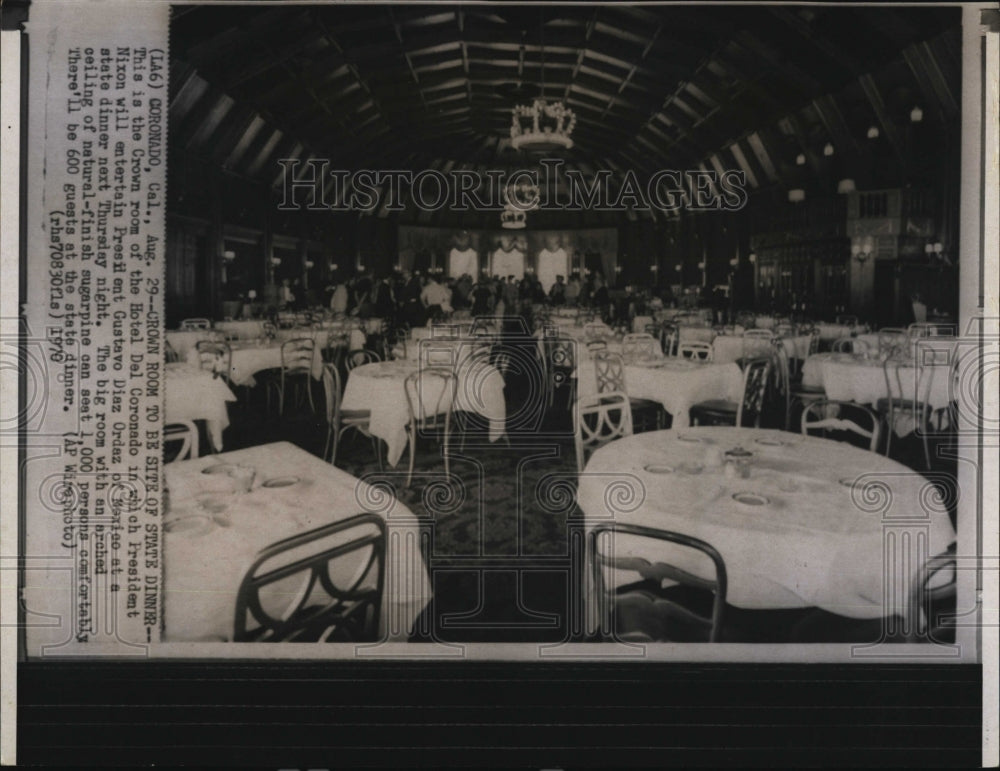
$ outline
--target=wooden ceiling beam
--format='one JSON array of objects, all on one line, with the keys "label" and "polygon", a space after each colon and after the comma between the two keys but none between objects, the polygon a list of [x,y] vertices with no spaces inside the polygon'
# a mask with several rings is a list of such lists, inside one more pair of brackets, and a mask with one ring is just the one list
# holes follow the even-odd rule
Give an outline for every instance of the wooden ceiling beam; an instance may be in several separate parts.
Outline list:
[{"label": "wooden ceiling beam", "polygon": [[864,74],[859,79],[860,84],[883,130],[896,158],[906,175],[909,171],[908,164],[895,124],[887,112],[883,98],[871,74]]}]

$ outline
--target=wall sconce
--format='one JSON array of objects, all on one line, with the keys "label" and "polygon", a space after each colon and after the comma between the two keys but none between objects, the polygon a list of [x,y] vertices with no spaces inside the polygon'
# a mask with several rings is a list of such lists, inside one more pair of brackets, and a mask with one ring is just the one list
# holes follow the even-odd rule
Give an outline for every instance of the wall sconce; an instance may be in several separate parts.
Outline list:
[{"label": "wall sconce", "polygon": [[866,237],[854,239],[851,246],[851,254],[853,258],[861,264],[864,264],[869,258],[873,256],[875,247],[874,240],[871,236],[864,236]]},{"label": "wall sconce", "polygon": [[252,289],[247,292],[247,295],[248,299],[252,301],[256,299],[257,295],[257,291]]},{"label": "wall sconce", "polygon": [[873,125],[868,128],[867,133],[867,139],[877,139],[880,135],[880,130],[875,126]]},{"label": "wall sconce", "polygon": [[729,262],[730,266],[734,267],[734,268],[738,266],[739,262],[738,258],[734,257],[729,260]]},{"label": "wall sconce", "polygon": [[682,270],[682,265],[680,264],[676,264],[674,268],[675,272],[680,273]]},{"label": "wall sconce", "polygon": [[359,262],[358,264],[357,262],[357,270],[360,271],[364,271],[365,269],[365,265]]},{"label": "wall sconce", "polygon": [[336,263],[331,262],[330,261],[329,266],[330,271],[336,271],[338,268],[338,264]]},{"label": "wall sconce", "polygon": [[621,273],[622,271],[622,265],[621,267],[620,265],[615,267],[615,272],[617,273]]},{"label": "wall sconce", "polygon": [[823,150],[823,155],[828,157],[834,155],[834,146],[829,142],[824,145]]},{"label": "wall sconce", "polygon": [[856,189],[855,180],[849,178],[839,180],[837,190],[838,194],[847,194],[855,191]]},{"label": "wall sconce", "polygon": [[921,122],[923,117],[923,112],[920,106],[914,106],[910,114],[910,118],[911,122],[916,123]]},{"label": "wall sconce", "polygon": [[705,261],[701,261],[697,263],[697,267],[701,270],[705,270],[706,265]]},{"label": "wall sconce", "polygon": [[806,158],[804,154],[801,153],[796,156],[795,163],[800,166],[805,164]]},{"label": "wall sconce", "polygon": [[789,202],[797,203],[801,202],[805,200],[805,193],[804,189],[792,189],[788,191],[788,198]]},{"label": "wall sconce", "polygon": [[235,260],[236,256],[235,252],[231,250],[227,250],[222,253],[222,257],[225,262],[231,262]]},{"label": "wall sconce", "polygon": [[276,267],[281,265],[281,258],[277,257],[272,257],[270,261],[272,266]]},{"label": "wall sconce", "polygon": [[650,268],[651,272],[655,273],[658,272],[658,266],[654,264],[655,265],[651,265]]},{"label": "wall sconce", "polygon": [[753,252],[751,252],[748,256],[748,261],[752,264],[756,264],[757,260],[757,255]]},{"label": "wall sconce", "polygon": [[313,268],[314,266],[314,262],[310,260],[304,260],[304,265],[307,270]]}]

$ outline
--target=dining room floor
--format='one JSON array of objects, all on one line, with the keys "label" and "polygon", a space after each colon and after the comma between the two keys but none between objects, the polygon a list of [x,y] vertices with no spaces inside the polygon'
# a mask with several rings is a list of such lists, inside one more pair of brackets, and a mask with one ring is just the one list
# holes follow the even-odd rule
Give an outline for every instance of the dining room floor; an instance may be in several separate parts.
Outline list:
[{"label": "dining room floor", "polygon": [[[567,386],[561,389],[552,407],[543,411],[528,403],[536,392],[529,373],[510,372],[506,388],[509,442],[488,443],[484,425],[469,425],[465,449],[451,445],[451,483],[443,482],[444,465],[440,445],[429,437],[418,442],[413,483],[405,488],[406,454],[397,468],[380,471],[369,440],[351,431],[343,438],[336,465],[358,477],[391,485],[400,501],[422,520],[432,524],[432,543],[428,565],[434,598],[414,628],[411,641],[490,642],[557,642],[573,638],[573,587],[578,583],[568,545],[574,528],[576,471]],[[843,618],[812,608],[752,612],[730,606],[727,610],[726,641],[763,643],[844,641],[871,642],[879,638],[880,624]],[[278,415],[265,409],[262,387],[239,392],[240,401],[230,405],[230,425],[224,432],[225,451],[286,440],[316,455],[322,455],[326,438],[322,388],[314,387],[318,414],[312,414],[307,402]],[[893,443],[893,457],[924,474],[922,444],[911,437]],[[945,487],[944,498],[953,503],[954,464],[935,460],[932,479]],[[763,425],[778,428],[784,417],[776,410],[765,413]]]}]

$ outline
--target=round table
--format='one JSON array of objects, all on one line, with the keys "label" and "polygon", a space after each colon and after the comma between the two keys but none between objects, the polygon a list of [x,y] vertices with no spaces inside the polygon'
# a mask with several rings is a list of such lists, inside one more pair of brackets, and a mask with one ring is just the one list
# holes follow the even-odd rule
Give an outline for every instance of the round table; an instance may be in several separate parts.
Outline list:
[{"label": "round table", "polygon": [[[909,594],[923,560],[945,551],[956,536],[945,507],[928,479],[889,458],[838,442],[779,431],[725,427],[704,427],[643,433],[617,440],[596,451],[580,476],[577,499],[589,528],[608,520],[678,532],[705,540],[722,553],[729,579],[727,603],[749,609],[817,607],[848,617],[873,618],[906,612]],[[688,550],[617,535],[615,539],[615,555],[644,557],[651,562],[669,562],[708,579],[713,577],[705,557]],[[720,453],[739,445],[753,453],[750,478],[728,476],[717,463]]]},{"label": "round table", "polygon": [[[341,404],[342,410],[370,410],[369,430],[374,435],[387,443],[387,459],[390,466],[396,466],[406,446],[409,412],[404,385],[405,378],[419,370],[420,365],[415,359],[379,362],[358,366],[349,373]],[[489,421],[489,441],[494,442],[504,435],[506,422],[506,407],[503,378],[496,368],[484,362],[466,359],[457,365],[458,380],[455,410],[480,414]],[[420,389],[426,410],[434,409],[440,390],[430,386]],[[440,405],[446,408],[447,400]]]}]

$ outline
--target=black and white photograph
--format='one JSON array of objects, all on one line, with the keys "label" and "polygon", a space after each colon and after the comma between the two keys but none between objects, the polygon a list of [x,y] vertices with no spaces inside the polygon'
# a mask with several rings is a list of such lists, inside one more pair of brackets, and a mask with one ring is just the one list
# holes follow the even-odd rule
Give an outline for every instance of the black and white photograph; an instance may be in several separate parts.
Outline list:
[{"label": "black and white photograph", "polygon": [[17,0],[4,7],[4,278],[0,341],[4,612],[6,677],[21,665],[73,661],[289,663],[383,668],[472,662],[620,666],[641,680],[643,667],[678,664],[987,667],[995,674],[998,318],[998,13],[984,4],[94,2],[84,14],[63,0]]}]

